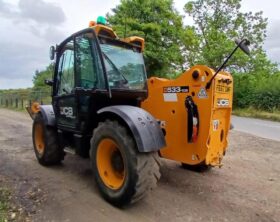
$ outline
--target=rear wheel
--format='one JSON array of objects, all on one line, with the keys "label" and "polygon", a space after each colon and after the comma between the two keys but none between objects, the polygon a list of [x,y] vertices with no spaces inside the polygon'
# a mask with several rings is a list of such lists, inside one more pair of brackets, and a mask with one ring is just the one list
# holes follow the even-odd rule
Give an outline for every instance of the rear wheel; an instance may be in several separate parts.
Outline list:
[{"label": "rear wheel", "polygon": [[104,198],[111,203],[117,206],[121,206],[136,202],[144,197],[147,192],[155,187],[160,177],[158,157],[157,153],[139,153],[132,137],[128,133],[126,128],[115,121],[106,120],[105,122],[100,123],[98,127],[94,130],[93,137],[91,141],[91,162],[94,174],[99,190]]},{"label": "rear wheel", "polygon": [[37,113],[34,120],[33,125],[32,135],[35,154],[37,159],[40,164],[46,166],[60,163],[63,160],[64,156],[64,152],[59,148],[56,130],[52,127],[45,125],[42,115],[39,113]]}]

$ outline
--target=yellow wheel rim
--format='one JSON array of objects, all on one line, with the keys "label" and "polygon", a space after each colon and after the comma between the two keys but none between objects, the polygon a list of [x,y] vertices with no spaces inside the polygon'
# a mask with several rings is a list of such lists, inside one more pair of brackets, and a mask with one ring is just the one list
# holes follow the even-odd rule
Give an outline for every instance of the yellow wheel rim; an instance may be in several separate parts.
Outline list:
[{"label": "yellow wheel rim", "polygon": [[98,172],[104,184],[111,189],[116,190],[121,188],[125,180],[126,173],[125,172],[125,167],[122,154],[118,147],[116,143],[111,139],[106,138],[101,141],[98,146],[96,159]]},{"label": "yellow wheel rim", "polygon": [[35,125],[34,134],[35,143],[35,147],[39,154],[43,154],[45,147],[43,131],[43,127],[40,123],[36,123]]},{"label": "yellow wheel rim", "polygon": [[40,110],[40,104],[37,102],[33,102],[31,106],[31,110],[33,114],[35,114],[39,112]]}]

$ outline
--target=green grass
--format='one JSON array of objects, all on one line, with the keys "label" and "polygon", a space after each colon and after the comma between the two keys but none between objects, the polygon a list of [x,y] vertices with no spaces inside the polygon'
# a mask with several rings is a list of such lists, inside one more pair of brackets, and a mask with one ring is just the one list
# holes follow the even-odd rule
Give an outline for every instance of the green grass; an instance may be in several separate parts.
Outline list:
[{"label": "green grass", "polygon": [[272,112],[270,112],[259,110],[252,108],[248,108],[244,109],[234,109],[232,113],[235,115],[245,117],[257,118],[261,119],[265,119],[269,120],[276,121],[280,122],[280,111],[278,110],[276,110]]},{"label": "green grass", "polygon": [[0,188],[0,222],[4,222],[8,220],[9,201],[10,192],[6,189],[4,188]]}]

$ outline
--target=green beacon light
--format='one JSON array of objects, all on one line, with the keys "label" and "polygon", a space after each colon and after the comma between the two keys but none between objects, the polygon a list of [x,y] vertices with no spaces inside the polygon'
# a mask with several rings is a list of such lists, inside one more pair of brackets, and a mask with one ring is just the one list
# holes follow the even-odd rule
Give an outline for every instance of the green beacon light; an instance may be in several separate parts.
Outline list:
[{"label": "green beacon light", "polygon": [[106,18],[102,16],[99,16],[97,19],[97,24],[107,25],[106,24]]}]

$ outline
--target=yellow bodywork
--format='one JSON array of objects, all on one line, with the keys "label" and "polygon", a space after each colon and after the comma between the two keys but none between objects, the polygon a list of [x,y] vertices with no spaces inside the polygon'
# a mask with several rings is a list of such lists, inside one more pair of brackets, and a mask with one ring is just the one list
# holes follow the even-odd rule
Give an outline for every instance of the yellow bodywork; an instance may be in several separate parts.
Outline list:
[{"label": "yellow bodywork", "polygon": [[143,38],[135,36],[131,36],[133,37],[127,37],[129,38],[122,39],[122,41],[133,44],[135,44],[141,47],[141,52],[145,51],[144,50],[145,42]]},{"label": "yellow bodywork", "polygon": [[[177,79],[171,80],[154,77],[147,80],[148,94],[148,98],[141,103],[141,107],[153,115],[158,120],[164,133],[167,146],[160,150],[161,157],[172,160],[191,165],[201,164],[205,165],[220,166],[228,144],[228,134],[230,126],[230,119],[232,107],[233,85],[232,76],[226,72],[220,72],[214,79],[210,88],[206,89],[207,82],[211,79],[215,71],[204,65],[199,65],[191,68],[182,74]],[[188,96],[192,97],[194,103],[198,109],[199,118],[198,134],[195,141],[188,141],[188,111],[185,102]],[[110,27],[92,22],[88,25],[94,30],[97,35],[102,35],[111,38],[119,39],[116,33]],[[119,40],[132,44],[141,48],[142,53],[144,50],[145,41],[142,37],[133,36]],[[34,105],[33,109],[29,108],[29,112],[32,117],[39,110],[39,106]],[[198,74],[198,78],[194,78],[192,74],[195,70]],[[177,92],[177,89],[184,89],[184,91]]]},{"label": "yellow bodywork", "polygon": [[[118,39],[118,38],[117,34],[113,31],[113,29],[107,26],[106,26],[99,24],[94,23],[90,23],[89,27],[93,28],[96,34],[99,35],[106,35],[112,37],[110,38]],[[141,48],[141,52],[143,52],[144,51],[145,41],[143,38],[136,36],[131,36],[126,38],[120,39],[121,41],[135,45]]]},{"label": "yellow bodywork", "polygon": [[[214,75],[214,71],[208,67],[199,65],[193,67],[174,80],[153,77],[148,80],[148,98],[141,103],[141,107],[150,113],[160,121],[162,129],[166,133],[165,137],[167,146],[160,151],[160,155],[164,158],[173,160],[192,165],[203,164],[215,166],[220,166],[228,144],[227,138],[230,126],[230,119],[232,107],[233,83],[231,75],[225,72],[220,72],[214,79],[210,88],[208,89],[205,88],[207,83]],[[188,114],[185,102],[187,96],[191,96],[198,109],[199,119],[198,136],[196,142],[189,142],[187,137],[188,133]],[[98,35],[105,32],[113,38],[117,38],[116,33],[110,28],[106,26],[96,24],[92,27]],[[133,36],[121,40],[141,47],[141,51],[143,51],[145,42],[143,38]],[[179,86],[189,90],[185,92],[171,92],[177,90]],[[193,78],[192,73],[196,70],[199,75],[197,79]],[[170,92],[166,91],[166,89],[170,89]],[[203,92],[201,97],[199,92]]]},{"label": "yellow bodywork", "polygon": [[[188,164],[193,165],[202,163],[208,165],[216,166],[220,164],[228,144],[227,138],[230,126],[230,119],[232,107],[233,84],[231,74],[224,72],[219,73],[213,81],[211,87],[207,90],[204,88],[215,72],[206,66],[194,66],[174,80],[165,79],[153,77],[148,80],[148,98],[140,106],[149,112],[161,122],[161,126],[166,133],[165,137],[167,146],[160,151],[162,157]],[[185,104],[185,100],[187,96],[191,96],[198,108],[199,118],[199,122],[198,137],[196,142],[188,142],[187,135],[188,123],[187,112]],[[189,88],[186,92],[175,93],[171,91],[176,91],[176,87],[180,87]],[[199,77],[195,80],[191,75],[195,70],[199,72]]]},{"label": "yellow bodywork", "polygon": [[32,106],[26,106],[26,109],[32,119],[34,119],[36,114],[40,111],[40,103],[35,101],[30,105]]}]

